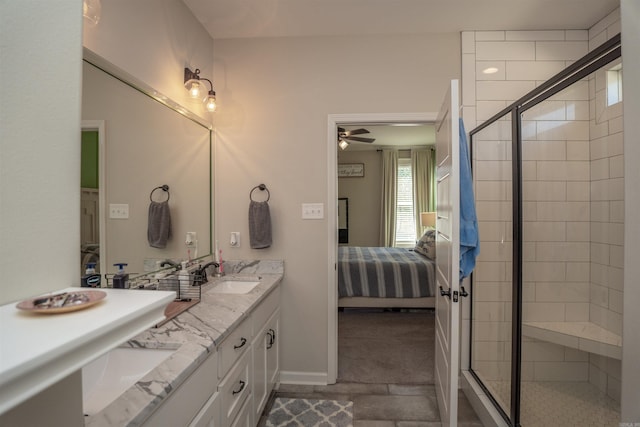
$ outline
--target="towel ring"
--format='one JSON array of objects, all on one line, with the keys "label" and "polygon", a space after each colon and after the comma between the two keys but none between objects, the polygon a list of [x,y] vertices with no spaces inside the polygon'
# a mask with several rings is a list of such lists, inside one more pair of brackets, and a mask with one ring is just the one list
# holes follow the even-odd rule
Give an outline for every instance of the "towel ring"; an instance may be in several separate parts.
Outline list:
[{"label": "towel ring", "polygon": [[169,188],[169,186],[165,184],[165,185],[160,186],[153,189],[150,194],[150,199],[153,203],[153,193],[157,190],[163,190],[167,195],[167,200],[165,201],[169,201],[170,197]]},{"label": "towel ring", "polygon": [[252,196],[254,191],[257,189],[264,191],[266,190],[267,194],[267,198],[264,202],[268,202],[270,198],[270,193],[265,184],[261,184],[257,186],[256,186],[251,190],[250,195],[250,199],[251,201],[255,201]]}]

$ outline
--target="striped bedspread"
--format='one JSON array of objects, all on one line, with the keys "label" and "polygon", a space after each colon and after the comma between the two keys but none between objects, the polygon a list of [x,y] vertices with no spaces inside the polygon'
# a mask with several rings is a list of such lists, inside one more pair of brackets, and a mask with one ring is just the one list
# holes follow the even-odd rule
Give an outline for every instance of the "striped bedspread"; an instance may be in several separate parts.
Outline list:
[{"label": "striped bedspread", "polygon": [[434,261],[420,254],[405,248],[373,247],[346,247],[339,247],[338,260],[338,283],[339,297],[354,296],[400,298],[430,297],[435,295],[435,284]]}]

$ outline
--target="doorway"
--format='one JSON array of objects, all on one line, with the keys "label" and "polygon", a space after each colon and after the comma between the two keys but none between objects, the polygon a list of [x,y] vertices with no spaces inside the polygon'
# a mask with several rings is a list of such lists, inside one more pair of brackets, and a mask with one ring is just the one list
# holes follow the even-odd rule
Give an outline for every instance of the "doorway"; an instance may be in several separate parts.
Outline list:
[{"label": "doorway", "polygon": [[[81,223],[80,260],[81,274],[83,274],[88,263],[95,263],[96,272],[104,272],[106,267],[100,255],[104,250],[106,230],[104,214],[105,198],[105,136],[104,121],[98,120],[94,121],[82,121],[81,126],[83,151],[83,159],[81,169],[82,178],[81,183]],[[85,161],[85,145],[90,147],[91,154],[87,156],[92,159]]]},{"label": "doorway", "polygon": [[338,230],[338,147],[336,137],[338,130],[338,126],[345,126],[357,124],[383,124],[420,123],[425,124],[434,123],[437,117],[437,113],[372,113],[368,114],[337,114],[328,116],[327,134],[328,154],[327,164],[328,176],[328,192],[327,211],[336,214],[328,215],[327,219],[328,233],[328,275],[329,279],[328,292],[328,360],[327,383],[332,384],[336,382],[338,373],[338,294],[337,290],[338,276],[337,272]]}]

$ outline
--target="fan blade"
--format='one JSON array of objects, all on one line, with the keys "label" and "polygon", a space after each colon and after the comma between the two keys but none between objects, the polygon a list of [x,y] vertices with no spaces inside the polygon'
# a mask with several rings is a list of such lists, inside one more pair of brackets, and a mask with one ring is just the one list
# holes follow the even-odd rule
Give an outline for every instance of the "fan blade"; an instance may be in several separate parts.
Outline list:
[{"label": "fan blade", "polygon": [[347,135],[355,135],[366,134],[370,133],[367,129],[361,128],[358,129],[347,131]]},{"label": "fan blade", "polygon": [[375,141],[375,139],[373,138],[352,137],[351,137],[347,137],[346,139],[354,141],[369,143],[371,143]]},{"label": "fan blade", "polygon": [[345,129],[341,127],[339,127],[337,128],[339,133],[344,133],[345,131]]}]

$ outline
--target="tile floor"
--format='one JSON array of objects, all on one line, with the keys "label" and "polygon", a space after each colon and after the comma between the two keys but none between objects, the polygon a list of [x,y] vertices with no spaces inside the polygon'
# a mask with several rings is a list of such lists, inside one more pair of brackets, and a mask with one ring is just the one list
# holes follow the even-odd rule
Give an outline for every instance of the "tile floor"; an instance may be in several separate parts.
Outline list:
[{"label": "tile floor", "polygon": [[[381,313],[355,312],[339,313],[339,378],[336,384],[324,386],[310,385],[282,385],[272,396],[271,401],[276,397],[295,397],[299,398],[349,400],[354,402],[354,427],[441,427],[433,379],[433,312],[407,313],[387,312]],[[459,427],[482,427],[482,424],[468,402],[464,395],[460,392],[459,405]],[[258,425],[263,427],[267,417],[263,417]],[[271,402],[264,411],[267,415]]]}]

